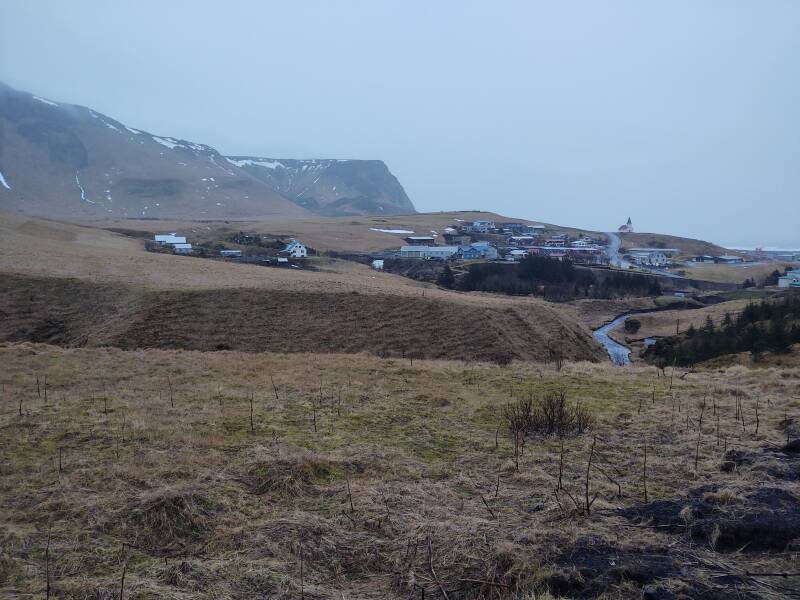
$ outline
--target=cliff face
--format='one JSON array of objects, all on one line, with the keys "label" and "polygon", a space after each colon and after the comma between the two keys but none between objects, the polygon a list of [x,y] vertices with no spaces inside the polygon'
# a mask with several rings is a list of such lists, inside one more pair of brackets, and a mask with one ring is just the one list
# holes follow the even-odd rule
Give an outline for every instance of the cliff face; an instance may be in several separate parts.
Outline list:
[{"label": "cliff face", "polygon": [[364,214],[415,212],[402,187],[381,161],[279,161],[282,166],[268,169],[253,159],[229,159],[210,146],[138,130],[89,108],[51,101],[0,84],[0,210],[68,220],[117,217],[148,218],[212,219],[253,217]]},{"label": "cliff face", "polygon": [[299,206],[317,214],[327,216],[336,216],[366,214],[403,214],[416,212],[414,207],[398,180],[381,160],[314,159],[304,160],[235,156],[227,159]]}]

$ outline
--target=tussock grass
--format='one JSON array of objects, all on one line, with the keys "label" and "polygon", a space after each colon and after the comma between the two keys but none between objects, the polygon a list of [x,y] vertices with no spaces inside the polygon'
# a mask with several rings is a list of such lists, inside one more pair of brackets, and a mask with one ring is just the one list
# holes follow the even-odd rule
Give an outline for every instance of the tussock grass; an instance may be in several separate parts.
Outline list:
[{"label": "tussock grass", "polygon": [[[739,588],[779,597],[792,581],[761,583],[743,572],[791,570],[792,552],[722,554],[709,544],[698,544],[684,532],[697,516],[686,510],[687,525],[676,533],[624,520],[618,509],[643,505],[643,446],[646,441],[648,502],[683,502],[689,492],[709,486],[704,502],[737,515],[748,510],[752,490],[764,484],[797,496],[799,482],[789,477],[790,455],[779,450],[800,413],[800,368],[736,366],[663,376],[651,367],[618,368],[585,362],[565,363],[560,372],[543,364],[515,363],[507,367],[450,361],[383,359],[367,355],[303,354],[291,355],[60,347],[26,343],[0,345],[0,595],[30,597],[45,593],[45,543],[50,530],[49,574],[56,596],[118,598],[121,570],[126,561],[125,597],[413,598],[418,596],[485,599],[568,597],[640,597],[642,585],[655,577],[662,588],[681,580],[688,595],[732,592],[714,577],[721,572],[736,574]],[[513,440],[502,419],[504,406],[530,396],[539,399],[558,392],[592,413],[592,430],[563,439],[536,431],[527,436],[516,469]],[[587,491],[595,499],[589,516],[576,509],[567,495],[585,495],[587,461],[592,440],[596,443]],[[756,457],[755,463],[724,471],[725,452],[734,449]],[[36,377],[48,380],[48,404],[36,392]],[[759,402],[760,427],[755,433],[755,401]]]},{"label": "tussock grass", "polygon": [[125,506],[114,515],[104,528],[122,539],[135,548],[155,553],[170,554],[183,553],[205,540],[213,529],[211,522],[213,513],[219,508],[205,496],[188,490],[158,489],[146,493],[127,502]]}]

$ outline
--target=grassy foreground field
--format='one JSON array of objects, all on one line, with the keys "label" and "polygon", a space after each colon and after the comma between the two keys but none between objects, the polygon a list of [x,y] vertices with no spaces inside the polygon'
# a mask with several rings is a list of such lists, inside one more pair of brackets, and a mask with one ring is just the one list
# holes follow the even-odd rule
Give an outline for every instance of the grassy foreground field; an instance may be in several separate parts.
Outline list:
[{"label": "grassy foreground field", "polygon": [[[612,368],[607,364],[567,363],[562,367],[515,363],[505,368],[478,363],[384,359],[366,355],[292,355],[95,348],[71,349],[26,343],[0,345],[0,507],[0,596],[13,597],[126,598],[540,598],[549,597],[658,598],[792,598],[798,579],[767,574],[798,571],[800,456],[785,444],[800,435],[800,369],[725,369],[661,374],[651,367]],[[516,461],[503,406],[564,391],[569,408],[579,403],[596,421],[586,431],[563,437],[530,432]]]}]

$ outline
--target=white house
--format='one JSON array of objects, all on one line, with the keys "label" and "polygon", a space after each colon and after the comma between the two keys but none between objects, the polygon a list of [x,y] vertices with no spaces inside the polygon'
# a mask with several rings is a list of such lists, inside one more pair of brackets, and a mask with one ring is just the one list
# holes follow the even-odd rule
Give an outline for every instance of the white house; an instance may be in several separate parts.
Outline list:
[{"label": "white house", "polygon": [[515,249],[509,251],[505,256],[505,260],[510,261],[518,262],[525,258],[529,253],[525,250],[519,249]]},{"label": "white house", "polygon": [[496,224],[494,221],[486,220],[477,220],[469,224],[462,227],[462,231],[473,232],[488,233],[496,228]]},{"label": "white house", "polygon": [[665,253],[659,250],[648,250],[638,249],[640,250],[633,249],[629,254],[633,262],[640,265],[658,267],[662,267],[667,265],[669,261]]},{"label": "white house", "polygon": [[383,270],[384,268],[384,260],[382,259],[374,259],[371,264],[372,268],[378,270]]},{"label": "white house", "polygon": [[783,276],[778,279],[778,287],[783,288],[791,288],[796,287],[800,288],[800,270],[792,270],[788,272]]},{"label": "white house", "polygon": [[291,241],[282,252],[292,257],[297,258],[304,258],[308,256],[307,249],[304,244],[294,239],[291,240]]},{"label": "white house", "polygon": [[523,233],[531,234],[536,235],[543,235],[547,228],[543,225],[527,225],[522,229]]},{"label": "white house", "polygon": [[456,246],[402,246],[400,250],[400,256],[403,258],[419,258],[428,259],[432,258],[441,259],[446,259],[451,257],[458,252],[459,248]]},{"label": "white house", "polygon": [[169,234],[159,234],[155,235],[154,240],[157,243],[163,245],[186,244],[187,242],[186,238],[182,236],[177,236],[174,232]]},{"label": "white house", "polygon": [[532,244],[536,238],[533,236],[527,235],[523,235],[515,236],[517,235],[508,237],[508,244],[515,246],[522,246]]}]

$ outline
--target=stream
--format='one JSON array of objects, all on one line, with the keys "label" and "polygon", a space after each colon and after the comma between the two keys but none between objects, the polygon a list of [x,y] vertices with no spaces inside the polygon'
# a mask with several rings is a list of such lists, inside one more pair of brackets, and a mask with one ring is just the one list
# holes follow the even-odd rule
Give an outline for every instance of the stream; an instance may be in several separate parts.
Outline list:
[{"label": "stream", "polygon": [[[631,350],[629,347],[616,341],[609,336],[610,332],[619,326],[623,325],[626,319],[634,315],[638,315],[666,310],[670,310],[670,307],[656,307],[656,308],[637,310],[632,310],[617,316],[610,322],[594,330],[593,331],[593,337],[603,345],[609,355],[610,359],[615,365],[622,366],[629,365],[631,362],[630,358]],[[653,337],[649,337],[641,340],[646,348],[655,343],[657,338]]]},{"label": "stream", "polygon": [[605,325],[593,331],[594,338],[600,342],[606,349],[612,362],[616,365],[623,366],[630,364],[630,357],[631,349],[628,347],[613,340],[609,335],[611,331],[622,324],[633,313],[624,313]]}]

